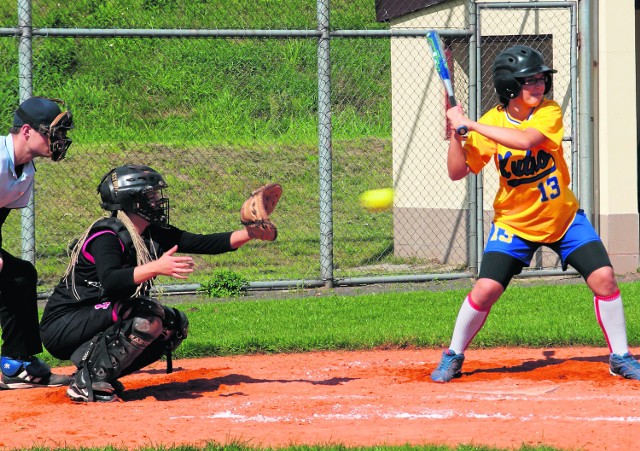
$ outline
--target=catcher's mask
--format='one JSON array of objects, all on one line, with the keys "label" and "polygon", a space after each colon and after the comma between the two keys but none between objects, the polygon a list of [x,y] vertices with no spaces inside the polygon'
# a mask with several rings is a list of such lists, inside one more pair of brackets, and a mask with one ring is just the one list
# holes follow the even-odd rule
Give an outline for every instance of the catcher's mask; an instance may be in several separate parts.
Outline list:
[{"label": "catcher's mask", "polygon": [[73,121],[71,111],[62,111],[60,107],[65,105],[64,101],[58,99],[54,99],[42,97],[31,97],[23,102],[14,113],[13,127],[18,127],[27,124],[40,133],[48,136],[53,161],[60,161],[64,159],[67,151],[73,141],[67,137],[67,132],[73,128]]},{"label": "catcher's mask", "polygon": [[141,165],[124,165],[113,169],[103,176],[98,188],[98,192],[102,198],[101,206],[104,210],[115,212],[119,210],[137,215],[153,224],[165,228],[169,228],[169,199],[163,196],[163,189],[169,187],[159,172],[149,167]]},{"label": "catcher's mask", "polygon": [[543,57],[540,52],[530,47],[521,45],[516,45],[501,52],[496,58],[493,65],[493,77],[495,90],[499,97],[506,100],[514,98],[518,96],[524,83],[525,78],[541,73],[545,74],[545,96],[550,91],[552,84],[552,78],[551,74],[558,72],[544,64]]}]

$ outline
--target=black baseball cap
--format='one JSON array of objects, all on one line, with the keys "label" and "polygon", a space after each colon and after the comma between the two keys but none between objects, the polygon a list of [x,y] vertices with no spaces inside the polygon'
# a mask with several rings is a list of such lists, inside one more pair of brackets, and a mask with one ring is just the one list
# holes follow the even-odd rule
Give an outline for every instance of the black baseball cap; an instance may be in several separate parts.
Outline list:
[{"label": "black baseball cap", "polygon": [[61,114],[61,109],[57,102],[51,99],[43,97],[31,97],[20,104],[14,113],[13,126],[20,127],[25,124],[27,124],[37,129],[42,125],[49,127],[56,117]]}]

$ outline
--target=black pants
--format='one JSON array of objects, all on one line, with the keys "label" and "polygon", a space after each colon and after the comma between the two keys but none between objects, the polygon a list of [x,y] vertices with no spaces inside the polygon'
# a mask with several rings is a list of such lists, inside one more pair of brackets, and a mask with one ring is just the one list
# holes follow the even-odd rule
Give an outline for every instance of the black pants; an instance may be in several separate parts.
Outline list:
[{"label": "black pants", "polygon": [[42,352],[42,345],[39,333],[39,324],[37,304],[37,272],[34,266],[29,262],[15,257],[1,249],[3,265],[0,275],[0,326],[2,330],[2,345],[0,349],[1,356],[18,357],[28,357]]}]

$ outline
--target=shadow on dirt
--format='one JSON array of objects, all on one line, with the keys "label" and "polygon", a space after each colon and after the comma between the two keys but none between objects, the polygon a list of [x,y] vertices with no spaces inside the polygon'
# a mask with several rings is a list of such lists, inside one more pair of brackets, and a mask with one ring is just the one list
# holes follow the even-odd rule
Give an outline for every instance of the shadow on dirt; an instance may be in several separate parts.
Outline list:
[{"label": "shadow on dirt", "polygon": [[[164,383],[157,385],[134,389],[126,390],[120,397],[125,401],[134,401],[152,397],[159,401],[173,401],[179,399],[193,399],[202,397],[204,393],[210,393],[218,390],[220,386],[240,386],[246,384],[269,383],[307,383],[313,385],[320,385],[333,386],[343,384],[358,378],[340,377],[335,377],[324,380],[282,379],[257,379],[249,376],[237,374],[230,374],[222,377],[204,378],[198,378],[182,381],[176,381]],[[241,396],[245,396],[244,392],[234,392],[233,395]],[[228,393],[223,396],[231,396]]]},{"label": "shadow on dirt", "polygon": [[608,355],[593,356],[569,358],[564,358],[560,359],[554,357],[554,351],[543,351],[545,358],[541,359],[526,361],[514,366],[504,366],[493,368],[478,369],[471,371],[461,373],[466,376],[478,374],[500,373],[505,374],[511,374],[531,372],[536,370],[553,366],[558,366],[570,362],[580,362],[601,363],[608,364]]}]

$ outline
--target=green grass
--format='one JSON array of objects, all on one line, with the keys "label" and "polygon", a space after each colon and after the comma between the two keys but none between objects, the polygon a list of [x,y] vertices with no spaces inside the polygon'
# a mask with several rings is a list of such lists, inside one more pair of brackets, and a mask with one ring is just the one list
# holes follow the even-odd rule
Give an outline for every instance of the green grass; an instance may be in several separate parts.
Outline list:
[{"label": "green grass", "polygon": [[[59,164],[39,161],[36,202],[36,250],[41,292],[51,291],[67,264],[66,244],[102,213],[94,190],[101,176],[114,166],[128,162],[148,164],[163,173],[169,181],[173,224],[194,232],[226,231],[238,228],[238,211],[244,198],[260,184],[277,181],[284,185],[284,196],[273,218],[279,228],[279,241],[271,244],[252,243],[242,251],[221,256],[198,258],[197,271],[188,282],[205,283],[215,270],[230,267],[251,281],[320,278],[317,39],[188,39],[36,37],[33,46],[33,93],[65,99],[74,115],[73,143],[66,161]],[[376,275],[382,271],[365,268],[380,263],[407,263],[393,256],[393,214],[370,215],[359,208],[358,197],[364,190],[392,186],[390,45],[386,39],[334,39],[331,46],[332,70],[332,109],[334,264],[339,277]],[[268,2],[149,0],[117,2],[82,0],[70,4],[44,0],[33,8],[34,27],[233,29],[316,29],[315,1]],[[10,36],[0,39],[0,128],[8,128],[18,97],[18,40]],[[374,3],[368,0],[337,0],[332,2],[332,26],[341,29],[381,29],[389,26],[375,21]],[[9,252],[20,255],[20,214],[13,213],[3,228],[4,245]],[[15,25],[15,3],[0,0],[0,24]]]},{"label": "green grass", "polygon": [[[189,358],[260,353],[284,353],[323,350],[348,350],[403,347],[438,348],[448,345],[457,313],[468,289],[449,291],[427,291],[395,292],[349,296],[327,294],[322,296],[248,301],[241,297],[212,301],[204,296],[179,306],[188,316],[190,323],[190,336],[176,352],[176,358]],[[472,343],[472,348],[515,346],[539,348],[557,346],[587,346],[606,347],[605,342],[594,315],[592,294],[585,285],[539,286],[520,286],[516,284],[508,289],[493,309],[485,325]],[[631,301],[640,298],[640,283],[632,282],[621,284],[628,326],[640,324],[640,304]],[[636,327],[627,327],[630,346],[640,345],[640,330]],[[55,365],[61,363],[54,360],[48,360]]]},{"label": "green grass", "polygon": [[[303,352],[312,350],[367,349],[382,347],[442,347],[448,345],[459,306],[469,290],[443,292],[431,291],[375,294],[354,296],[324,296],[317,298],[289,299],[251,302],[237,301],[217,303],[197,303],[183,306],[189,314],[192,335],[178,352],[187,357],[257,353]],[[560,286],[511,287],[494,307],[487,322],[472,343],[472,347],[486,348],[505,346],[544,347],[555,346],[607,346],[593,313],[593,297],[587,287],[582,285]],[[640,323],[640,305],[631,301],[640,297],[640,283],[623,284],[621,291],[626,302],[626,316],[629,325]],[[633,345],[640,345],[640,331],[635,327],[629,327],[629,342]]]},{"label": "green grass", "polygon": [[[238,147],[215,147],[197,150],[198,160],[189,160],[184,155],[184,149],[162,148],[161,152],[147,153],[148,146],[128,153],[129,160],[151,165],[166,176],[169,188],[166,192],[171,200],[171,223],[186,230],[203,233],[239,229],[239,208],[251,190],[266,182],[277,181],[283,185],[283,197],[272,217],[279,229],[278,240],[272,243],[252,242],[236,252],[215,256],[196,256],[197,270],[187,283],[204,283],[219,269],[231,268],[250,281],[263,280],[319,279],[320,275],[319,207],[317,159],[317,150],[309,146],[270,146],[263,151]],[[334,143],[334,257],[336,265],[344,276],[373,274],[367,267],[375,264],[396,262],[393,252],[393,216],[391,212],[376,214],[367,213],[358,204],[358,195],[366,189],[391,185],[391,156],[389,141],[371,139]],[[96,218],[107,214],[99,208],[96,187],[105,170],[122,163],[122,156],[116,152],[100,155],[100,164],[87,165],[84,155],[85,147],[78,145],[73,154],[61,164],[43,162],[38,165],[38,188],[36,194],[36,217],[37,267],[41,281],[40,291],[49,291],[63,273],[68,261],[66,250],[71,239],[81,234]],[[20,256],[20,213],[13,212],[3,227],[3,240],[8,251]],[[182,282],[160,277],[158,284],[173,284]],[[371,172],[371,167],[380,167],[379,171]]]},{"label": "green grass", "polygon": [[[312,144],[317,143],[317,42],[316,38],[258,39],[70,38],[35,38],[33,49],[33,93],[64,98],[72,107],[78,126],[74,134],[79,142],[98,145],[141,142],[160,142],[167,146],[209,143],[224,145],[255,143],[283,143]],[[108,4],[92,0],[71,3],[43,2],[34,11],[34,27],[89,28],[263,28],[316,29],[315,2],[307,0],[245,4],[231,0],[216,2],[180,2],[172,0],[132,0]],[[332,44],[332,110],[333,132],[336,139],[390,136],[390,45],[385,39],[335,39]],[[18,96],[17,41],[13,36],[0,39],[4,69],[0,70],[0,120],[8,123]],[[388,24],[376,22],[373,2],[365,0],[352,1],[340,0],[331,3],[340,28],[388,28]],[[14,12],[16,7],[7,0],[0,0],[0,11]],[[245,14],[246,23],[236,21]],[[278,23],[264,23],[276,17]],[[12,26],[12,16],[4,20]]]}]

